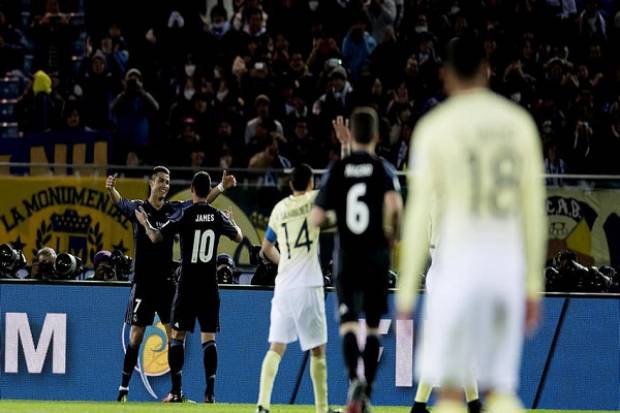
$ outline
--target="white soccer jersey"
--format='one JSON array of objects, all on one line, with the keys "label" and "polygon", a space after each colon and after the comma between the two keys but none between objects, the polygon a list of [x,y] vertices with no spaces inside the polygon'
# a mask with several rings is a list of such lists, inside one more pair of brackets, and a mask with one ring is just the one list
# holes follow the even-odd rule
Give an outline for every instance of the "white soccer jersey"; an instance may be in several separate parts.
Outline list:
[{"label": "white soccer jersey", "polygon": [[[425,116],[417,125],[413,138],[410,184],[410,198],[406,208],[401,258],[400,290],[397,296],[398,310],[410,311],[413,306],[418,278],[426,262],[431,237],[442,245],[436,252],[439,261],[470,254],[482,254],[495,245],[502,245],[500,256],[496,258],[517,256],[526,261],[527,291],[531,297],[543,290],[543,270],[546,234],[545,227],[543,169],[541,145],[536,127],[531,117],[524,109],[486,89],[478,89],[453,96]],[[458,272],[444,275],[457,280],[463,276]],[[429,219],[431,215],[432,235],[429,236]]]},{"label": "white soccer jersey", "polygon": [[322,271],[320,266],[318,253],[319,249],[319,239],[320,229],[312,224],[308,218],[318,191],[311,191],[297,197],[292,195],[278,202],[272,211],[268,226],[276,234],[280,252],[280,259],[278,269],[278,274],[275,281],[275,290],[280,291],[303,287],[323,287]]}]

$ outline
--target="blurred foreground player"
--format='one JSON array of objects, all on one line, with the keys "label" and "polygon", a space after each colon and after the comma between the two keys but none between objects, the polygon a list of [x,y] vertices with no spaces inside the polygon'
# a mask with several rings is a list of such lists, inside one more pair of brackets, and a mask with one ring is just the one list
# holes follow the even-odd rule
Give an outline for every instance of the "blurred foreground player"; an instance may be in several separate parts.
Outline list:
[{"label": "blurred foreground player", "polygon": [[[150,194],[146,200],[129,200],[124,198],[116,188],[117,175],[108,176],[105,184],[112,200],[123,214],[131,220],[134,232],[134,275],[125,320],[127,324],[131,325],[129,342],[124,358],[121,382],[117,399],[120,403],[128,400],[129,383],[138,358],[140,346],[147,326],[152,324],[156,312],[166,330],[167,335],[170,339],[170,328],[169,324],[172,300],[176,289],[172,274],[173,240],[154,245],[148,238],[142,226],[136,221],[135,210],[140,207],[145,210],[151,223],[158,228],[181,210],[191,205],[191,201],[166,201],[170,188],[170,171],[165,166],[157,166],[152,169],[148,182]],[[215,200],[225,189],[236,185],[235,177],[224,172],[221,184],[211,190],[207,202]]]},{"label": "blurred foreground player", "polygon": [[481,43],[472,38],[463,37],[451,40],[447,49],[445,85],[450,98],[423,118],[414,132],[410,182],[412,202],[408,202],[405,220],[400,285],[396,300],[400,318],[408,318],[413,308],[419,277],[425,265],[429,249],[427,230],[432,195],[436,195],[437,219],[436,228],[441,243],[433,257],[433,292],[426,299],[422,344],[418,349],[416,368],[418,377],[441,385],[440,400],[433,412],[464,412],[460,386],[466,380],[473,360],[481,390],[486,392],[487,409],[491,413],[510,413],[523,411],[516,394],[524,327],[534,329],[539,319],[539,294],[543,289],[543,268],[546,242],[542,151],[536,127],[531,117],[524,109],[493,93],[487,87],[488,71]]},{"label": "blurred foreground player", "polygon": [[187,330],[193,332],[196,317],[200,324],[204,366],[206,379],[205,402],[214,403],[214,389],[217,366],[217,356],[215,335],[219,328],[219,312],[220,302],[216,271],[216,254],[220,236],[224,235],[236,242],[242,241],[242,234],[240,229],[229,216],[208,204],[208,199],[211,183],[209,174],[202,171],[195,174],[191,186],[193,204],[158,229],[152,226],[145,210],[141,207],[136,210],[136,218],[144,228],[146,234],[153,243],[171,240],[176,233],[180,235],[182,260],[181,271],[173,299],[170,321],[172,327],[169,354],[169,361],[172,379],[172,390],[164,401],[179,402],[183,400],[181,385],[181,372],[184,362],[184,342]]},{"label": "blurred foreground player", "polygon": [[[390,247],[398,237],[402,207],[399,183],[392,167],[373,153],[379,138],[379,119],[374,109],[365,106],[355,109],[351,117],[351,133],[340,118],[334,125],[339,138],[344,144],[351,143],[353,152],[334,164],[325,176],[311,215],[313,225],[319,226],[330,225],[327,211],[335,211],[338,234],[338,250],[336,270],[336,285],[339,303],[340,325],[345,363],[351,383],[348,396],[347,407],[349,413],[368,412],[372,385],[376,375],[380,348],[378,329],[381,316],[387,311],[388,277],[390,262]],[[367,336],[363,353],[358,348],[359,317],[363,311],[366,318]],[[364,363],[364,377],[358,377],[357,366],[360,355]]]},{"label": "blurred foreground player", "polygon": [[[261,369],[259,396],[256,413],[269,413],[272,390],[280,362],[288,344],[299,339],[302,351],[311,351],[310,372],[314,391],[315,409],[316,413],[326,413],[333,412],[328,406],[327,369],[325,353],[325,345],[327,341],[327,331],[325,311],[324,282],[319,260],[319,228],[309,223],[310,214],[317,192],[313,188],[313,176],[311,168],[306,164],[300,164],[293,169],[289,182],[293,194],[277,203],[272,211],[262,246],[262,254],[278,266],[278,273],[276,278],[271,310],[269,338],[270,348],[264,358]],[[276,241],[279,247],[279,252],[275,245]]]}]

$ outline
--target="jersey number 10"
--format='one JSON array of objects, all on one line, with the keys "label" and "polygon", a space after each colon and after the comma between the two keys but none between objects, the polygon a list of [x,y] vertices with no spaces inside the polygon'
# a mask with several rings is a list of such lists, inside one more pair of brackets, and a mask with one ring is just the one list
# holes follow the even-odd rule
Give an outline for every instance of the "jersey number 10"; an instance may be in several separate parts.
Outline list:
[{"label": "jersey number 10", "polygon": [[191,263],[196,263],[199,261],[202,263],[206,263],[210,262],[213,256],[213,252],[215,243],[215,234],[213,230],[209,229],[204,231],[196,230],[194,236],[192,252]]}]

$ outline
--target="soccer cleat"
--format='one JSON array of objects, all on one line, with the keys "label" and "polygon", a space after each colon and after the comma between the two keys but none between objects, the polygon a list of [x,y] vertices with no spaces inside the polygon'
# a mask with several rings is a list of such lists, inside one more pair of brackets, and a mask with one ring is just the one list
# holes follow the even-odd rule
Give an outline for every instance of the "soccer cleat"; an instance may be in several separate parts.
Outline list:
[{"label": "soccer cleat", "polygon": [[366,384],[364,380],[356,379],[351,382],[347,398],[347,404],[346,413],[364,413],[365,406],[368,402],[366,394]]},{"label": "soccer cleat", "polygon": [[265,409],[261,406],[257,406],[257,409],[256,407],[255,413],[269,413],[269,410]]},{"label": "soccer cleat", "polygon": [[187,401],[186,397],[182,394],[181,393],[169,392],[166,397],[161,401],[164,403],[182,403],[187,402]]},{"label": "soccer cleat", "polygon": [[467,403],[468,407],[468,413],[479,413],[483,412],[483,407],[479,399],[477,399]]},{"label": "soccer cleat", "polygon": [[117,398],[117,402],[125,403],[128,402],[128,390],[124,389],[119,389],[119,392]]},{"label": "soccer cleat", "polygon": [[410,411],[410,413],[430,413],[430,411],[426,408],[426,404],[424,403],[420,403],[416,402],[413,406]]},{"label": "soccer cleat", "polygon": [[342,410],[339,409],[329,408],[327,412],[328,413],[342,413]]},{"label": "soccer cleat", "polygon": [[215,398],[213,394],[207,394],[206,393],[204,402],[208,404],[214,404],[215,402]]}]

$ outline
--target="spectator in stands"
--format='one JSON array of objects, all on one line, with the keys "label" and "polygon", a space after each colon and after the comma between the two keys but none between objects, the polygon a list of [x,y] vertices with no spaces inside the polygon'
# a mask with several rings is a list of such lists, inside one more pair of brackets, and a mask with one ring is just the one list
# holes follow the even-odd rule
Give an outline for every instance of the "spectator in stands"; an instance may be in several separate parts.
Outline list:
[{"label": "spectator in stands", "polygon": [[353,81],[357,80],[363,65],[368,64],[371,55],[377,45],[377,41],[371,34],[366,31],[368,25],[366,15],[359,13],[355,17],[349,31],[343,41],[342,51],[344,64],[350,71]]},{"label": "spectator in stands", "polygon": [[280,169],[291,168],[292,166],[291,162],[285,157],[280,154],[279,149],[280,142],[282,141],[282,137],[276,133],[270,133],[264,137],[260,143],[262,149],[251,158],[248,165],[249,168],[270,169]]},{"label": "spectator in stands", "polygon": [[395,0],[370,0],[365,6],[365,10],[369,21],[371,30],[370,33],[372,37],[378,41],[382,40],[387,29],[393,29],[393,25],[397,15],[397,10]]},{"label": "spectator in stands", "polygon": [[[110,36],[105,36],[100,41],[98,50],[102,53],[106,60],[106,66],[116,81],[120,81],[125,75],[127,68],[129,58],[129,54],[127,50],[123,48],[122,39],[115,39]],[[116,34],[114,30],[111,31]]]},{"label": "spectator in stands", "polygon": [[21,71],[23,64],[23,48],[26,43],[25,39],[22,33],[8,22],[4,13],[0,10],[0,78],[8,72],[16,69]]},{"label": "spectator in stands", "polygon": [[110,104],[119,91],[120,85],[113,76],[107,67],[107,60],[105,56],[101,51],[97,51],[90,60],[90,64],[83,78],[80,82],[80,88],[82,97],[83,107],[84,123],[94,129],[109,129],[110,125]]},{"label": "spectator in stands", "polygon": [[302,162],[308,164],[315,168],[324,168],[327,162],[325,146],[311,135],[307,119],[303,118],[297,118],[295,124],[290,140],[289,145],[292,155],[290,160],[294,166]]},{"label": "spectator in stands", "polygon": [[77,33],[75,29],[71,24],[69,16],[65,14],[61,13],[58,0],[46,0],[46,13],[42,16],[36,16],[33,20],[30,33],[31,39],[34,45],[34,67],[41,69],[47,72],[56,71],[60,72],[62,77],[69,76],[71,60],[71,44],[76,38]]},{"label": "spectator in stands", "polygon": [[48,74],[42,71],[37,71],[34,76],[31,86],[23,96],[18,101],[16,109],[18,118],[18,122],[22,132],[26,133],[31,132],[42,132],[51,130],[59,127],[64,106],[64,102],[60,96],[54,93],[52,86],[52,80]]},{"label": "spectator in stands", "polygon": [[585,0],[585,8],[579,16],[579,28],[582,38],[587,39],[592,39],[603,40],[607,38],[606,27],[606,22],[599,8],[599,0]]},{"label": "spectator in stands", "polygon": [[83,124],[78,103],[74,100],[66,102],[63,114],[63,120],[62,129],[67,132],[72,131],[90,131],[90,129]]},{"label": "spectator in stands", "polygon": [[[242,167],[247,166],[247,158],[244,157],[245,151],[244,139],[234,127],[234,121],[230,119],[231,118],[226,116],[220,118],[218,121],[213,144],[219,151],[220,165],[223,157],[226,157],[227,166]],[[226,152],[230,152],[230,159],[227,157]]]},{"label": "spectator in stands", "polygon": [[338,116],[346,115],[350,109],[351,104],[350,100],[353,89],[347,79],[347,75],[346,71],[342,66],[338,66],[329,75],[328,91],[317,99],[313,104],[312,113],[319,118],[320,125],[316,126],[321,128],[323,133],[330,129],[331,121]]},{"label": "spectator in stands", "polygon": [[270,106],[271,102],[269,96],[262,94],[256,97],[254,101],[254,105],[256,112],[256,117],[247,122],[245,129],[244,139],[246,144],[250,144],[255,143],[257,132],[257,126],[262,125],[269,121],[273,122],[275,126],[275,131],[280,135],[284,135],[282,124],[277,120],[270,118]]},{"label": "spectator in stands", "polygon": [[173,159],[171,160],[174,165],[183,166],[189,166],[192,159],[191,156],[194,150],[201,145],[201,137],[196,130],[196,122],[194,118],[188,117],[184,119],[183,118],[181,132],[172,143],[173,147]]},{"label": "spectator in stands", "polygon": [[[564,160],[560,158],[558,148],[555,142],[550,142],[547,146],[545,153],[544,160],[545,174],[561,175],[567,172],[566,164]],[[546,182],[547,185],[558,186],[562,186],[562,179],[557,177],[553,178],[547,178]]]},{"label": "spectator in stands", "polygon": [[138,69],[132,68],[126,73],[125,80],[124,89],[114,100],[111,105],[111,110],[113,115],[116,128],[116,134],[117,142],[120,148],[120,159],[124,159],[128,151],[127,148],[132,147],[140,151],[144,150],[150,142],[150,118],[156,114],[159,109],[159,104],[151,94],[146,91],[142,83],[142,74]]},{"label": "spectator in stands", "polygon": [[269,17],[262,7],[261,0],[245,0],[242,4],[237,13],[233,16],[232,23],[233,28],[238,31],[243,31],[255,35],[258,33],[265,33],[267,28],[267,22]]}]

